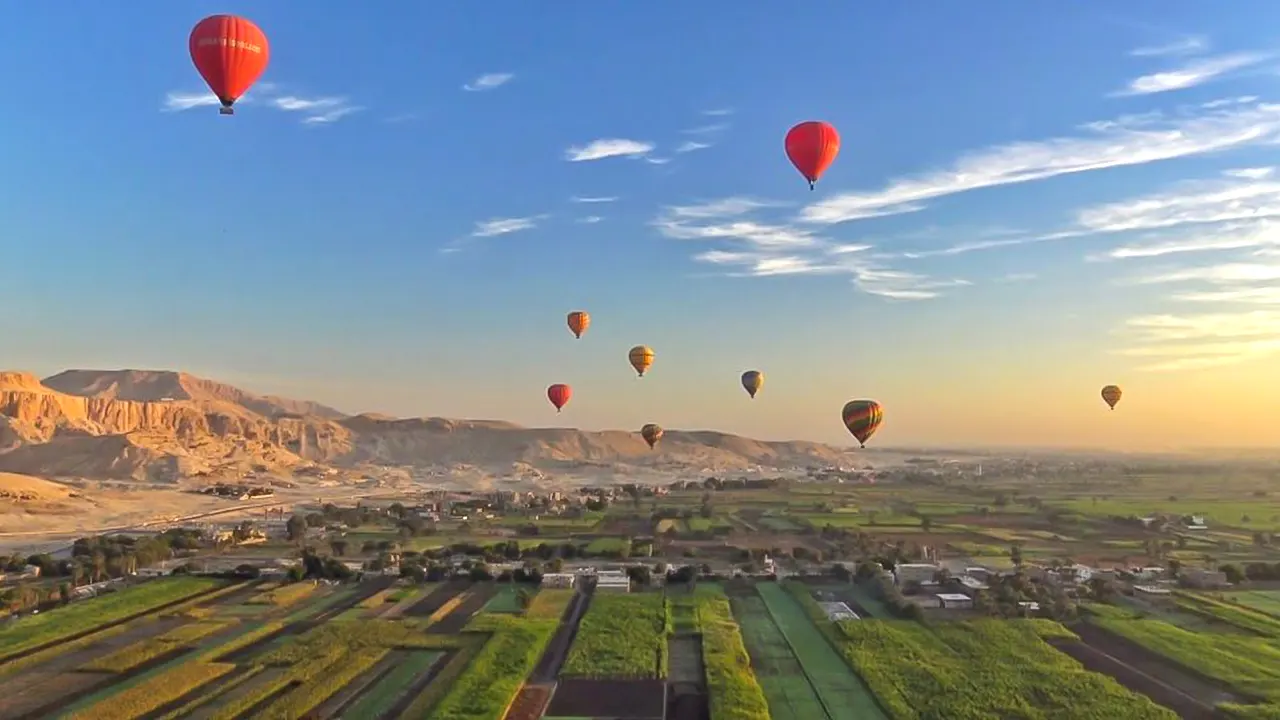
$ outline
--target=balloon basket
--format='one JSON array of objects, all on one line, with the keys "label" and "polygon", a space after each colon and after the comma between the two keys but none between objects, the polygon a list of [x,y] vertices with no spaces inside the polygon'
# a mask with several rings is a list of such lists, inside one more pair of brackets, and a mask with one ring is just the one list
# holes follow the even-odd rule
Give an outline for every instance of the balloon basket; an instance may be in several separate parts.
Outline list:
[{"label": "balloon basket", "polygon": [[219,114],[222,115],[228,115],[226,116],[234,115],[234,109],[231,107],[224,107],[219,107]]}]

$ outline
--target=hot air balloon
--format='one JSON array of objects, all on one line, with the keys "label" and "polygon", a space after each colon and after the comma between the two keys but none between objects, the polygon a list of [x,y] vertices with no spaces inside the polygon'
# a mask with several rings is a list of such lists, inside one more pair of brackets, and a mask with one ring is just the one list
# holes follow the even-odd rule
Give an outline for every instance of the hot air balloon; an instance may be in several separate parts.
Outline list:
[{"label": "hot air balloon", "polygon": [[569,328],[576,338],[580,339],[589,327],[591,320],[589,313],[582,311],[572,311],[567,316],[567,323]]},{"label": "hot air balloon", "polygon": [[798,124],[790,129],[785,138],[785,150],[791,162],[808,181],[811,191],[819,179],[835,160],[840,148],[840,137],[835,127],[826,122],[808,121]]},{"label": "hot air balloon", "polygon": [[643,426],[640,432],[645,441],[652,450],[664,435],[664,430],[657,424],[650,423]]},{"label": "hot air balloon", "polygon": [[764,383],[764,376],[762,372],[753,370],[742,373],[741,384],[753,400]]},{"label": "hot air balloon", "polygon": [[842,419],[845,426],[848,430],[859,442],[861,447],[865,447],[865,442],[871,438],[883,421],[883,408],[879,403],[873,400],[855,400],[847,402],[842,411]]},{"label": "hot air balloon", "polygon": [[270,55],[268,41],[262,30],[251,21],[237,16],[220,14],[207,17],[196,24],[189,37],[189,51],[195,67],[222,104],[219,114],[230,115],[234,113],[232,106],[256,81],[267,67]]},{"label": "hot air balloon", "polygon": [[1107,385],[1101,389],[1101,395],[1105,402],[1109,405],[1112,411],[1121,399],[1122,395],[1121,388],[1115,385]]},{"label": "hot air balloon", "polygon": [[628,356],[630,364],[637,372],[640,377],[643,377],[646,371],[652,366],[655,357],[655,353],[650,347],[642,345],[638,345],[630,349]]},{"label": "hot air balloon", "polygon": [[558,413],[569,402],[572,396],[572,388],[566,384],[553,384],[548,387],[547,392],[548,399],[556,408]]}]

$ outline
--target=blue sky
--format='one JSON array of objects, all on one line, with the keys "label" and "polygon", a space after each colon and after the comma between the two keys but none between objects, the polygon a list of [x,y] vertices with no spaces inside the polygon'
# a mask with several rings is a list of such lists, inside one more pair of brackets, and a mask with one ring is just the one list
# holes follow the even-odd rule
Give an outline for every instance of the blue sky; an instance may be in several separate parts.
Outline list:
[{"label": "blue sky", "polygon": [[[1280,402],[1273,364],[1280,346],[1280,180],[1273,173],[1280,122],[1276,3],[1131,2],[1118,7],[1049,5],[891,7],[862,4],[497,4],[379,3],[357,12],[336,3],[143,2],[120,8],[25,8],[0,70],[8,95],[0,157],[0,209],[6,219],[6,365],[44,373],[70,367],[177,367],[265,391],[305,396],[352,410],[499,418],[590,427],[711,427],[761,436],[844,441],[838,409],[853,396],[881,399],[888,419],[877,442],[1154,446],[1264,442],[1252,428]],[[272,64],[233,118],[219,117],[186,53],[190,26],[211,12],[241,13],[261,25],[271,41]],[[812,194],[781,152],[786,128],[805,119],[829,120],[842,132],[842,154]],[[1212,393],[1236,418],[1189,430],[1177,415],[1188,393]],[[1125,385],[1129,425],[1099,428],[1097,388],[1110,381]],[[659,356],[652,376],[636,382],[626,363],[627,347],[652,344]],[[572,383],[576,396],[561,418],[551,417],[543,391],[550,382]],[[562,320],[572,308],[592,311],[593,329],[575,344]],[[748,368],[766,371],[766,390],[751,404],[736,382]]]}]

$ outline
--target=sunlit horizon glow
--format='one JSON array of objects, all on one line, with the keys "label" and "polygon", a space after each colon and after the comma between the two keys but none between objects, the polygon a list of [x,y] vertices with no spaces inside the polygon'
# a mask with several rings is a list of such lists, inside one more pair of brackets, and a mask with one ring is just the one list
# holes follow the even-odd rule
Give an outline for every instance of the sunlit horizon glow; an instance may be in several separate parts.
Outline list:
[{"label": "sunlit horizon glow", "polygon": [[[1280,18],[1280,5],[1248,0],[1239,14],[1185,6],[1120,24],[1086,8],[933,9],[927,17],[900,7],[775,8],[726,27],[713,7],[689,6],[677,23],[655,7],[538,9],[507,2],[483,24],[469,8],[370,8],[358,28],[334,14],[232,1],[272,38],[272,65],[230,118],[222,116],[185,55],[185,34],[202,13],[151,0],[142,14],[87,8],[72,26],[52,7],[32,7],[12,50],[53,58],[11,79],[10,95],[24,99],[7,114],[0,202],[11,238],[5,258],[11,312],[0,318],[7,367],[48,375],[67,368],[168,368],[358,413],[503,419],[534,427],[713,429],[753,437],[851,444],[838,415],[847,399],[878,399],[886,413],[872,447],[1056,447],[1154,451],[1273,446],[1280,386],[1280,94],[1273,89],[1277,54],[1264,30]],[[842,131],[841,155],[812,193],[781,153],[785,129],[803,119],[827,120]],[[155,38],[94,55],[89,32]],[[638,380],[625,359],[635,343],[656,349],[653,371]],[[763,369],[769,381],[755,402],[737,384],[744,369]],[[544,391],[556,381],[574,386],[573,401],[557,416]],[[592,312],[592,328],[576,342],[563,323],[574,308]],[[1098,397],[1109,382],[1125,389],[1114,413]],[[622,36],[574,31],[622,22],[634,30]]]}]

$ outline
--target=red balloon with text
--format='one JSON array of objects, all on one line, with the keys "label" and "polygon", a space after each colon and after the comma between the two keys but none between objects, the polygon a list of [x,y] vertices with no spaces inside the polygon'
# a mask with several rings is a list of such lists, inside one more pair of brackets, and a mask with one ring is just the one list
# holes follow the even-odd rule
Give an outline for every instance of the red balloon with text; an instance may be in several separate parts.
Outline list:
[{"label": "red balloon with text", "polygon": [[572,395],[572,390],[570,386],[565,384],[554,384],[548,387],[547,392],[548,399],[556,408],[558,413],[568,403]]},{"label": "red balloon with text", "polygon": [[221,103],[220,114],[233,115],[232,107],[260,77],[268,65],[270,53],[268,41],[262,30],[252,22],[244,18],[230,15],[214,15],[201,20],[192,30],[189,40],[189,50],[195,67]]},{"label": "red balloon with text", "polygon": [[831,166],[839,152],[840,146],[840,137],[834,126],[826,122],[808,121],[793,126],[785,137],[785,149],[788,157],[797,170],[808,180],[811,190],[826,170]]}]

